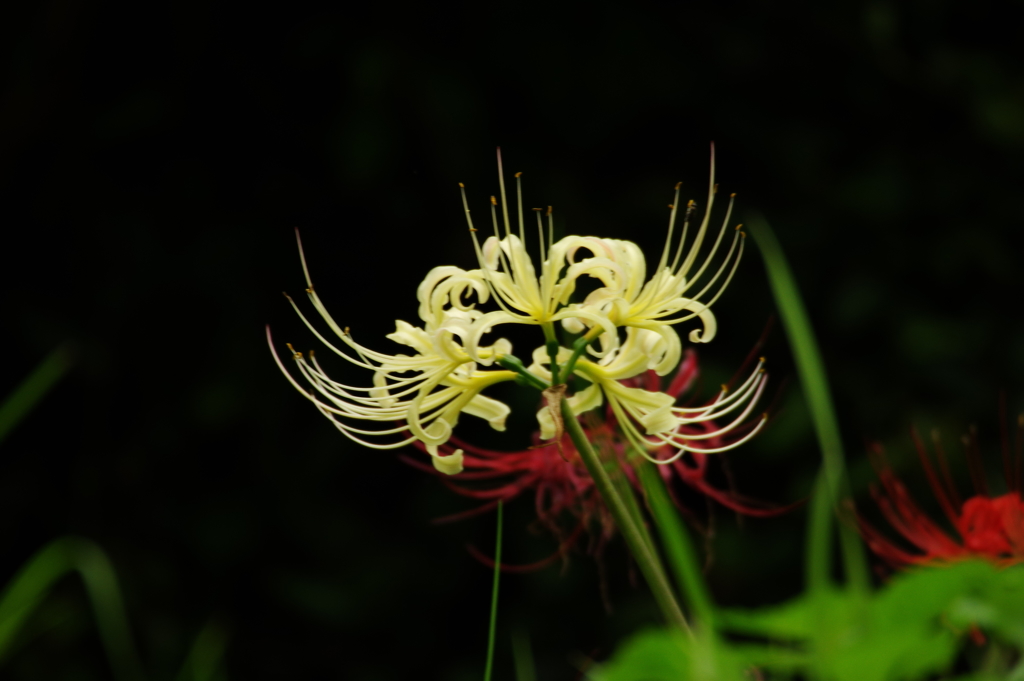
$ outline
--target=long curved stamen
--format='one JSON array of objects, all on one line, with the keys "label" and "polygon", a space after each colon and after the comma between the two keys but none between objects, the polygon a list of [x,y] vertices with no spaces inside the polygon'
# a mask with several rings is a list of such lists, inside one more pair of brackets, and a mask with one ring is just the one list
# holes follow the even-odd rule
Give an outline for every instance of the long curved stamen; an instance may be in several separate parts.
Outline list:
[{"label": "long curved stamen", "polygon": [[509,220],[504,177],[502,160],[500,146],[497,149],[497,160],[500,192],[501,198],[506,237],[511,235],[510,221]]},{"label": "long curved stamen", "polygon": [[748,442],[757,435],[767,422],[767,415],[764,415],[753,429],[738,440],[725,446],[714,448],[710,448],[690,447],[684,444],[675,444],[672,446],[679,446],[688,451],[701,454],[713,454],[722,453],[736,448]]},{"label": "long curved stamen", "polygon": [[[694,200],[688,200],[684,216],[683,227],[678,246],[671,266],[669,270],[676,273],[682,255],[691,218],[696,206]],[[674,205],[678,205],[679,196],[677,191],[676,197]]]},{"label": "long curved stamen", "polygon": [[705,214],[693,243],[682,265],[676,273],[684,277],[688,274],[689,270],[696,258],[704,239],[709,223],[715,195],[717,192],[717,186],[714,181],[715,173],[715,159],[714,146],[712,143],[711,148],[711,154],[709,188],[707,206],[705,210]]},{"label": "long curved stamen", "polygon": [[[752,397],[744,410],[729,424],[715,431],[697,435],[685,435],[686,440],[699,440],[710,439],[724,435],[730,432],[746,420],[756,405],[760,397],[766,383],[766,376],[758,384],[758,389]],[[724,415],[724,413],[715,416]]]},{"label": "long curved stamen", "polygon": [[491,275],[491,271],[487,264],[477,236],[477,230],[473,225],[464,185],[459,183],[463,205],[467,222],[481,271],[494,299],[502,310],[511,316],[520,320],[524,323],[530,323],[531,319],[528,315],[517,312],[506,303],[504,296],[504,291],[499,288]]},{"label": "long curved stamen", "polygon": [[[685,293],[688,288],[695,282],[699,281],[717,253],[727,229],[733,208],[736,194],[734,192],[730,197],[727,211],[715,242],[700,268],[693,276],[688,279],[686,284],[680,293]],[[725,257],[724,262],[728,262],[733,250],[730,249],[729,253]],[[733,246],[737,237],[734,235]]]},{"label": "long curved stamen", "polygon": [[724,385],[715,400],[705,406],[693,408],[679,407],[673,407],[672,411],[689,420],[696,421],[705,420],[716,417],[708,415],[715,413],[718,408],[717,416],[729,412],[733,406],[723,410],[722,408],[733,403],[741,403],[746,400],[748,395],[755,390],[758,382],[763,382],[767,380],[767,374],[763,368],[766,360],[762,357],[755,369],[739,388],[730,392]]}]

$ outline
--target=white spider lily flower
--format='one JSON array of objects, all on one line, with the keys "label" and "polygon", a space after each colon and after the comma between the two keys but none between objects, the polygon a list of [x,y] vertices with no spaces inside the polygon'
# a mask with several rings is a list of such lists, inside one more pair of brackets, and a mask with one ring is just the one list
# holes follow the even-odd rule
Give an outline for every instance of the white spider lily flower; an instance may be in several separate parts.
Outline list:
[{"label": "white spider lily flower", "polygon": [[[557,321],[582,318],[587,325],[600,327],[605,333],[614,334],[614,327],[604,315],[569,303],[579,277],[589,276],[599,280],[606,287],[613,287],[626,276],[619,264],[610,258],[614,253],[605,240],[593,237],[570,236],[552,244],[553,230],[550,205],[545,213],[548,219],[546,230],[541,217],[542,209],[535,209],[541,262],[539,275],[526,248],[526,231],[522,202],[521,173],[517,173],[518,235],[513,231],[509,217],[502,163],[499,149],[498,160],[499,180],[504,231],[499,227],[497,197],[491,197],[491,220],[494,234],[480,243],[470,212],[464,186],[460,184],[467,224],[473,240],[480,268],[473,273],[479,273],[500,309],[483,315],[475,324],[473,336],[466,336],[466,349],[472,352],[481,335],[496,324],[511,323],[548,326]],[[575,254],[582,249],[590,251],[592,256],[575,261]]]},{"label": "white spider lily flower", "polygon": [[[710,187],[704,216],[689,245],[687,237],[695,204],[691,200],[686,207],[680,237],[673,250],[674,235],[679,208],[680,183],[675,186],[675,202],[670,205],[669,228],[663,252],[650,280],[646,279],[647,265],[642,252],[637,245],[629,241],[606,239],[603,244],[611,253],[606,257],[619,265],[611,278],[615,283],[593,291],[578,308],[605,316],[614,326],[646,329],[657,333],[663,341],[661,357],[655,367],[659,375],[665,375],[677,365],[681,356],[681,342],[671,326],[698,318],[702,326],[689,332],[689,340],[694,343],[707,343],[716,335],[717,323],[711,309],[732,279],[743,253],[745,237],[738,224],[721,263],[710,273],[709,269],[722,249],[731,216],[735,194],[731,196],[724,220],[708,252],[701,257],[701,251],[709,237],[709,228],[716,192],[714,155],[712,147]],[[571,332],[580,332],[586,327],[593,327],[584,316],[579,314],[562,324]],[[606,348],[616,346],[615,338],[603,339]]]},{"label": "white spider lily flower", "polygon": [[[293,386],[308,398],[347,438],[373,449],[392,449],[423,441],[436,469],[451,475],[462,471],[462,451],[446,456],[439,455],[438,447],[447,442],[462,412],[486,419],[493,428],[503,432],[509,408],[503,403],[480,394],[486,387],[516,378],[513,371],[477,369],[479,364],[488,365],[511,351],[511,343],[504,338],[487,347],[477,345],[471,357],[458,340],[480,313],[460,301],[463,293],[471,288],[485,298],[474,275],[455,268],[435,268],[420,287],[420,314],[425,323],[423,329],[399,320],[388,338],[415,351],[413,355],[379,353],[355,342],[347,329],[342,329],[327,311],[311,283],[300,241],[299,246],[309,299],[328,326],[347,348],[329,342],[289,296],[288,300],[302,320],[322,343],[349,362],[373,372],[372,386],[359,388],[330,379],[311,350],[308,358],[288,345],[305,386],[286,368],[273,345],[268,326],[267,337],[276,362]],[[386,425],[372,430],[355,424],[369,421]],[[396,436],[400,439],[381,443],[367,438]]]},{"label": "white spider lily flower", "polygon": [[[643,456],[658,464],[670,464],[688,451],[703,454],[719,453],[737,447],[755,436],[765,424],[766,417],[762,417],[753,428],[744,428],[767,383],[763,357],[752,373],[739,388],[731,392],[725,386],[712,402],[699,408],[674,407],[675,398],[665,393],[628,386],[625,382],[652,368],[651,363],[657,361],[661,336],[647,329],[628,329],[626,341],[615,352],[600,363],[579,359],[576,368],[578,374],[592,384],[572,397],[575,414],[600,406],[607,400],[625,436]],[[547,356],[538,351],[530,370],[544,378]],[[678,450],[676,454],[666,459],[653,458],[650,454],[666,445]],[[725,439],[745,430],[741,436],[722,446],[714,446],[706,441]],[[545,409],[537,413],[544,436]],[[716,422],[725,416],[731,419],[727,425],[718,426]],[[560,363],[568,359],[567,355],[558,359]]]}]

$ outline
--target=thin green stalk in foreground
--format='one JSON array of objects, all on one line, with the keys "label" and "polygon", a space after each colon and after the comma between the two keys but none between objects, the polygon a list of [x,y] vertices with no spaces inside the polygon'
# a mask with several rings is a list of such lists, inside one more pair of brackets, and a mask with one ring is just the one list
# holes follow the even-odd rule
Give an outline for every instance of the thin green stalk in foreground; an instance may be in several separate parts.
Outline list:
[{"label": "thin green stalk in foreground", "polygon": [[666,575],[654,550],[645,540],[632,519],[625,503],[619,495],[567,401],[562,397],[561,408],[564,425],[594,482],[597,489],[609,509],[633,556],[645,577],[659,606],[668,623],[690,633],[690,628],[676,600]]},{"label": "thin green stalk in foreground", "polygon": [[497,612],[501,558],[503,517],[503,503],[499,500],[497,508],[497,522],[496,545],[494,564],[494,571],[487,653],[484,677],[484,681],[490,681],[492,672],[495,643]]},{"label": "thin green stalk in foreground", "polygon": [[[850,498],[841,439],[837,420],[831,398],[826,371],[810,321],[794,278],[781,247],[766,220],[756,214],[746,220],[763,256],[769,281],[792,351],[822,453],[823,469],[814,493],[809,524],[810,535],[807,563],[809,587],[817,592],[828,586],[830,567],[830,511],[835,510],[841,519],[847,516],[839,506],[840,500]],[[839,523],[840,539],[846,577],[852,588],[865,592],[869,584],[867,563],[860,538],[847,521]]]},{"label": "thin green stalk in foreground", "polygon": [[65,537],[53,541],[33,556],[13,578],[0,596],[0,659],[10,649],[23,625],[60,578],[72,571],[80,572],[95,613],[100,637],[108,655],[115,679],[119,681],[138,681],[144,677],[142,667],[135,651],[117,580],[109,560],[100,548],[91,541],[77,537]]}]

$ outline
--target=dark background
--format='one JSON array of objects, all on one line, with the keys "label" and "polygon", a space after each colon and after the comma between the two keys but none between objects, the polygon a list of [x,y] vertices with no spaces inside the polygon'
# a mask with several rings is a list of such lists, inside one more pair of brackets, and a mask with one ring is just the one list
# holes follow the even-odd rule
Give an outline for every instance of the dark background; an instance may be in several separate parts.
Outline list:
[{"label": "dark background", "polygon": [[[872,475],[863,455],[866,440],[882,440],[912,487],[923,477],[909,454],[909,426],[939,427],[952,445],[970,423],[977,423],[991,463],[998,459],[997,397],[1002,390],[1019,409],[1024,391],[1021,182],[1024,177],[1024,62],[1020,2],[811,3],[798,12],[770,2],[396,5],[359,13],[275,7],[272,11],[213,3],[125,7],[60,0],[0,8],[0,204],[4,208],[2,384],[8,392],[55,347],[70,340],[78,358],[72,371],[3,445],[0,460],[0,578],[7,579],[39,546],[68,532],[91,537],[107,549],[119,571],[140,651],[155,679],[171,679],[196,633],[212,618],[227,630],[230,678],[478,679],[483,666],[490,574],[464,548],[493,549],[493,514],[438,527],[430,519],[474,506],[389,453],[360,449],[344,439],[282,379],[266,351],[264,325],[304,349],[315,343],[279,294],[304,288],[291,228],[301,226],[313,276],[329,310],[365,344],[388,352],[395,318],[415,320],[415,286],[435,264],[474,265],[456,184],[464,181],[479,213],[496,190],[494,147],[503,146],[507,171],[523,171],[528,205],[554,204],[560,231],[637,240],[651,255],[659,253],[673,183],[699,201],[706,190],[709,142],[716,142],[721,187],[770,219],[794,267],[826,356],[859,499]],[[643,588],[634,587],[624,549],[616,540],[599,560],[576,552],[567,567],[503,579],[497,679],[511,679],[510,633],[529,632],[542,679],[576,678],[571,660],[608,655],[621,636],[658,618]],[[717,507],[709,577],[720,603],[747,606],[776,602],[799,591],[804,514],[741,522]],[[766,501],[785,504],[807,495],[818,457],[781,331],[767,341],[778,414],[759,441],[727,456],[738,490]],[[6,679],[101,679],[110,677],[80,585],[73,578],[56,590],[33,637],[0,671]],[[752,249],[717,309],[720,337],[701,349],[706,395],[742,361],[773,313],[759,254]],[[529,530],[533,502],[524,498],[507,509],[506,559],[534,561],[555,549],[550,535]],[[509,449],[527,444],[535,396],[520,394],[506,441],[463,419],[466,436]],[[603,579],[615,612],[608,616],[599,596]]]}]

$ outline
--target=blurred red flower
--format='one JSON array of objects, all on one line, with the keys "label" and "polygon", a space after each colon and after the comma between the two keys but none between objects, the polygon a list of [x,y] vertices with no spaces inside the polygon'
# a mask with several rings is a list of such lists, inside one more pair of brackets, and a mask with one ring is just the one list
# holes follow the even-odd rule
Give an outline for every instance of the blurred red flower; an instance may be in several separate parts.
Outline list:
[{"label": "blurred red flower", "polygon": [[[501,501],[506,503],[529,490],[533,490],[535,509],[539,523],[554,534],[561,544],[559,550],[547,559],[527,566],[502,566],[513,571],[540,568],[564,554],[587,529],[591,537],[589,553],[598,554],[615,532],[615,526],[569,436],[563,434],[560,453],[556,441],[541,442],[539,434],[534,432],[532,447],[519,451],[498,451],[477,447],[454,437],[439,449],[446,456],[458,448],[464,451],[464,472],[451,476],[438,476],[447,487],[462,495],[488,502],[469,511],[441,518],[437,522],[457,520],[491,510]],[[707,480],[708,455],[689,452],[670,464],[657,466],[676,504],[693,523],[696,519],[680,502],[673,489],[673,480],[678,479],[693,489],[731,510],[750,516],[773,516],[787,511],[796,506],[770,507],[714,485]],[[611,409],[606,408],[603,421],[594,412],[583,414],[580,418],[590,441],[604,460],[618,459],[621,469],[634,487],[641,489],[633,465],[626,457],[630,445],[617,429],[617,421]],[[676,398],[688,391],[697,379],[699,371],[696,353],[689,349],[665,392]],[[741,439],[760,422],[755,420],[703,441],[708,449],[719,448]],[[660,378],[653,370],[622,383],[630,387],[642,387],[652,391],[662,390]],[[713,433],[718,429],[713,420],[688,425],[693,434]],[[667,459],[677,451],[667,446],[651,455]],[[407,462],[432,474],[437,474],[430,465],[407,458]],[[567,532],[560,523],[566,514],[574,521]],[[473,485],[484,480],[491,484]]]},{"label": "blurred red flower", "polygon": [[927,450],[917,433],[913,433],[915,447],[933,493],[954,532],[949,532],[934,521],[920,508],[888,464],[880,446],[875,445],[872,457],[877,469],[881,487],[873,486],[872,494],[885,518],[895,531],[919,551],[914,552],[903,549],[859,516],[858,521],[861,533],[871,550],[894,567],[972,558],[984,558],[1002,566],[1024,562],[1024,502],[1021,498],[1021,470],[1024,420],[1024,415],[1018,419],[1015,456],[1010,456],[1009,438],[1003,433],[1003,469],[1008,493],[992,497],[985,479],[976,432],[973,428],[964,439],[967,459],[976,494],[962,502],[955,486],[937,432],[933,436],[939,473],[933,465]]}]

